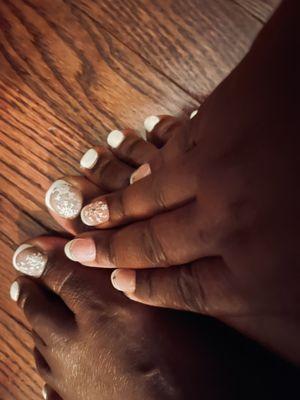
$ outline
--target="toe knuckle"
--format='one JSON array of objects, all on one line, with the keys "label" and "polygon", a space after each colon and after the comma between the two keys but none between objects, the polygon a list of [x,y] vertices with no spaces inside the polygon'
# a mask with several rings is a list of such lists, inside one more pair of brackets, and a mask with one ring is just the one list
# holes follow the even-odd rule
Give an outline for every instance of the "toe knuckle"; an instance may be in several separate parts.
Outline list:
[{"label": "toe knuckle", "polygon": [[168,265],[168,259],[164,249],[158,236],[156,231],[155,226],[150,219],[146,224],[143,233],[143,247],[145,254],[146,258],[147,258],[151,265],[157,265],[162,267]]}]

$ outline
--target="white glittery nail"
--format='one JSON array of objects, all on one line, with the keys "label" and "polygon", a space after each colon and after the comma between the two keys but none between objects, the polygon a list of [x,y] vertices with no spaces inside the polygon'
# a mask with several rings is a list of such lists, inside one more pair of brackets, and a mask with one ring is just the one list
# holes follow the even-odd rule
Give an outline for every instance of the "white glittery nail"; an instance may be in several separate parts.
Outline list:
[{"label": "white glittery nail", "polygon": [[14,282],[13,282],[10,288],[10,296],[13,301],[17,302],[20,294],[20,286],[18,282],[16,281]]},{"label": "white glittery nail", "polygon": [[110,132],[107,138],[107,142],[110,147],[114,148],[118,148],[125,138],[125,136],[122,131],[117,130],[113,130],[115,131]]},{"label": "white glittery nail", "polygon": [[87,169],[92,169],[97,163],[99,157],[97,151],[94,149],[89,149],[83,156],[81,159],[80,164],[81,167]]},{"label": "white glittery nail", "polygon": [[191,112],[190,117],[191,120],[193,118],[197,115],[198,111],[198,110],[193,110],[195,111]]},{"label": "white glittery nail", "polygon": [[45,202],[47,207],[62,217],[68,219],[73,219],[77,217],[80,213],[82,207],[83,201],[82,193],[78,189],[68,182],[62,180],[58,180],[52,184],[48,190],[45,197]]},{"label": "white glittery nail", "polygon": [[146,118],[144,122],[144,127],[147,132],[151,132],[159,122],[160,120],[160,118],[156,116],[150,116]]},{"label": "white glittery nail", "polygon": [[13,258],[13,265],[16,270],[24,274],[35,277],[40,277],[42,274],[47,264],[48,258],[47,256],[34,246],[28,244],[24,244],[19,246],[15,252]]},{"label": "white glittery nail", "polygon": [[96,201],[92,203],[91,203],[83,208],[81,212],[81,218],[84,224],[90,226],[95,226],[103,223],[108,221],[109,219],[109,211],[107,203],[102,201]]}]

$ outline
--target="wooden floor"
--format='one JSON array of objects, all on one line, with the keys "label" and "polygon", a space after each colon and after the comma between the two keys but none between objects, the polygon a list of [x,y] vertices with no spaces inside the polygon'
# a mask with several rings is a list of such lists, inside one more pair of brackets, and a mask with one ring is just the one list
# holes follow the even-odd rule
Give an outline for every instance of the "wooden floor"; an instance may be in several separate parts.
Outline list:
[{"label": "wooden floor", "polygon": [[25,320],[8,295],[10,284],[15,276],[11,263],[12,254],[17,245],[28,238],[56,228],[48,215],[43,202],[44,192],[51,182],[65,174],[78,173],[78,161],[83,152],[92,145],[103,141],[110,130],[127,126],[141,129],[144,118],[150,114],[169,113],[174,114],[195,108],[240,60],[279,0],[0,0],[0,252],[0,400],[40,400],[42,383],[35,371],[31,355],[32,341]]}]

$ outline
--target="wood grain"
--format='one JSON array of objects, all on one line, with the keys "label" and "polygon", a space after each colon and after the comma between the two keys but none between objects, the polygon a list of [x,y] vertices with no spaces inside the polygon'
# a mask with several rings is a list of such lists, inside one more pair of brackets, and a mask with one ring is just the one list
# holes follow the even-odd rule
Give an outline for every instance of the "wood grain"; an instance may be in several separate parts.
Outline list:
[{"label": "wood grain", "polygon": [[235,2],[241,6],[253,16],[259,20],[259,21],[264,22],[269,19],[269,18],[274,11],[278,6],[280,4],[281,0],[259,0],[261,1],[253,0],[234,0]]},{"label": "wood grain", "polygon": [[57,228],[47,214],[43,200],[45,191],[52,181],[64,175],[79,173],[78,162],[82,153],[89,147],[104,140],[110,129],[128,126],[141,130],[143,120],[147,115],[161,113],[177,113],[195,108],[244,55],[267,14],[259,1],[243,1],[199,0],[122,0],[0,0],[0,256],[0,400],[36,400],[41,398],[41,380],[35,372],[31,354],[32,343],[26,322],[18,309],[8,298],[9,287],[15,275],[11,265],[11,257],[14,249],[28,238]]}]

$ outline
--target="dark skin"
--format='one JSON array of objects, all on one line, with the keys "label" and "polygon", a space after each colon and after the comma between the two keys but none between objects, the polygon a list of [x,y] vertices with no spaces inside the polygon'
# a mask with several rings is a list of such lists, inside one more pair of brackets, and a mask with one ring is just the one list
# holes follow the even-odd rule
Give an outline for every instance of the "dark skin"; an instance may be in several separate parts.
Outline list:
[{"label": "dark skin", "polygon": [[37,279],[22,276],[17,279],[20,289],[18,304],[23,310],[32,328],[35,347],[34,354],[38,371],[45,381],[48,400],[194,400],[198,399],[215,400],[254,399],[258,394],[265,399],[286,398],[299,391],[297,384],[299,376],[296,369],[228,328],[206,317],[147,306],[133,302],[112,288],[108,271],[89,270],[67,259],[62,251],[67,240],[57,237],[40,237],[28,242],[48,256],[48,263],[41,277]]},{"label": "dark skin", "polygon": [[[164,148],[148,157],[152,174],[126,188],[100,197],[109,207],[109,221],[97,226],[98,230],[83,235],[92,240],[96,247],[95,259],[87,263],[79,259],[82,264],[100,268],[107,267],[123,269],[118,276],[132,288],[123,292],[133,300],[153,305],[188,310],[216,317],[267,346],[295,363],[300,363],[300,320],[299,231],[298,227],[300,195],[299,190],[299,119],[300,67],[298,49],[300,45],[299,15],[300,5],[298,1],[286,0],[258,37],[248,55],[218,88],[212,93],[194,118],[188,123],[180,121],[166,129],[166,119],[162,119],[152,132],[166,130],[170,139]],[[126,140],[118,149],[119,154],[126,148]]]}]

